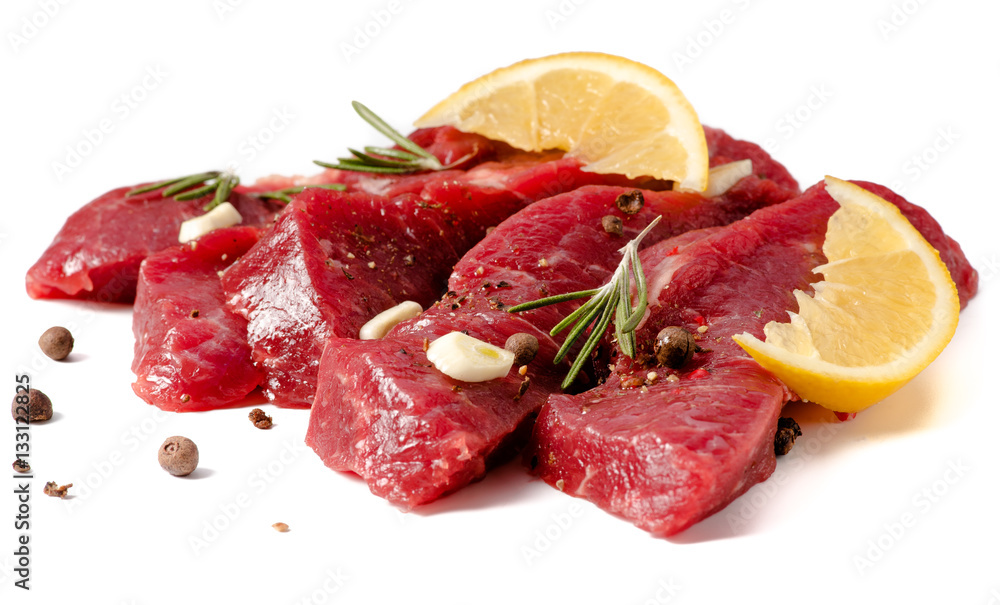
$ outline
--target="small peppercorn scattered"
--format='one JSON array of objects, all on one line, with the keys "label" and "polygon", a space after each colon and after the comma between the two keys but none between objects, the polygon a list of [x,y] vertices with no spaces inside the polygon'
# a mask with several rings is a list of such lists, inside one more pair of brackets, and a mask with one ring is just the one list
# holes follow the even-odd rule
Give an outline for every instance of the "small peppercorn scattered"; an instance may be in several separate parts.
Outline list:
[{"label": "small peppercorn scattered", "polygon": [[39,339],[38,344],[44,354],[54,360],[63,360],[69,355],[73,348],[74,344],[74,339],[70,331],[63,327],[59,326],[55,326],[50,328],[43,333]]},{"label": "small peppercorn scattered", "polygon": [[774,448],[775,454],[779,456],[787,454],[791,450],[796,438],[802,435],[801,428],[793,418],[787,417],[781,417],[778,422],[778,426],[774,441]]},{"label": "small peppercorn scattered", "polygon": [[200,310],[195,309],[190,312],[190,318],[198,318],[200,314]]},{"label": "small peppercorn scattered", "polygon": [[620,217],[612,215],[605,215],[602,219],[602,226],[605,232],[615,236],[623,236],[623,223]]},{"label": "small peppercorn scattered", "polygon": [[14,471],[21,473],[25,473],[30,472],[31,469],[29,464],[22,459],[18,459],[14,461],[12,466]]},{"label": "small peppercorn scattered", "polygon": [[524,365],[531,362],[539,351],[539,344],[536,337],[527,333],[517,333],[510,336],[507,340],[504,348],[514,354],[514,359],[513,364],[519,366]]},{"label": "small peppercorn scattered", "polygon": [[249,414],[249,419],[257,429],[269,429],[273,426],[273,421],[271,417],[265,414],[265,412],[259,408],[254,408]]},{"label": "small peppercorn scattered", "polygon": [[281,522],[275,523],[271,526],[277,531],[283,533],[288,532],[289,528],[288,524]]},{"label": "small peppercorn scattered", "polygon": [[53,497],[66,498],[68,491],[73,485],[72,483],[61,486],[54,482],[47,482],[43,489],[43,494]]},{"label": "small peppercorn scattered", "polygon": [[31,388],[28,393],[28,404],[18,403],[18,398],[24,398],[23,392],[18,394],[12,401],[12,415],[16,422],[23,424],[51,420],[53,413],[52,403],[49,397],[39,390]]},{"label": "small peppercorn scattered", "polygon": [[663,328],[657,335],[653,348],[659,364],[674,369],[679,369],[689,362],[695,352],[701,351],[694,338],[692,333],[683,328],[675,326]]},{"label": "small peppercorn scattered", "polygon": [[174,436],[167,439],[159,448],[158,459],[160,466],[172,475],[177,476],[187,476],[196,469],[199,459],[199,453],[196,444],[188,438],[180,436]]},{"label": "small peppercorn scattered", "polygon": [[632,215],[637,213],[644,207],[644,198],[641,190],[636,189],[618,196],[615,201],[616,207],[624,213],[628,215]]}]

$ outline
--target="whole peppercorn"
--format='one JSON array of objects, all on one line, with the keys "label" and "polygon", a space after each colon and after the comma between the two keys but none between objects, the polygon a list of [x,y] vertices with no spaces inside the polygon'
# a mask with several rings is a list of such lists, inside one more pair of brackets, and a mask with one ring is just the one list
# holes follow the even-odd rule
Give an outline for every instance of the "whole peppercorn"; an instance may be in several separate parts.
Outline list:
[{"label": "whole peppercorn", "polygon": [[636,189],[618,196],[615,201],[616,207],[624,213],[628,215],[632,215],[637,213],[644,207],[644,198],[641,190]]},{"label": "whole peppercorn", "polygon": [[796,438],[802,435],[801,428],[793,418],[787,417],[781,417],[779,420],[774,442],[774,448],[775,454],[779,456],[787,454],[791,449]]},{"label": "whole peppercorn", "polygon": [[657,360],[660,365],[675,369],[679,369],[691,360],[694,353],[701,350],[696,343],[692,334],[683,328],[675,326],[663,328],[657,335],[653,347]]},{"label": "whole peppercorn", "polygon": [[161,467],[174,476],[187,476],[197,468],[199,457],[198,449],[195,443],[186,437],[176,436],[166,439],[159,449],[158,460]]},{"label": "whole peppercorn", "polygon": [[505,349],[514,353],[514,359],[513,364],[519,366],[529,363],[534,359],[539,349],[539,344],[536,337],[527,333],[517,333],[510,336],[505,343]]},{"label": "whole peppercorn", "polygon": [[23,460],[19,458],[13,462],[12,466],[14,471],[21,473],[27,473],[31,471],[30,464]]},{"label": "whole peppercorn", "polygon": [[20,423],[30,423],[46,421],[52,418],[53,410],[51,399],[41,391],[31,388],[26,396],[22,391],[12,401],[12,415],[15,420]]},{"label": "whole peppercorn", "polygon": [[63,360],[69,355],[73,348],[74,344],[74,339],[70,331],[63,327],[59,326],[55,326],[50,328],[43,333],[39,339],[38,344],[44,354],[54,360]]},{"label": "whole peppercorn", "polygon": [[602,217],[602,226],[605,232],[611,235],[618,236],[623,236],[623,221],[619,217],[612,215],[606,215]]}]

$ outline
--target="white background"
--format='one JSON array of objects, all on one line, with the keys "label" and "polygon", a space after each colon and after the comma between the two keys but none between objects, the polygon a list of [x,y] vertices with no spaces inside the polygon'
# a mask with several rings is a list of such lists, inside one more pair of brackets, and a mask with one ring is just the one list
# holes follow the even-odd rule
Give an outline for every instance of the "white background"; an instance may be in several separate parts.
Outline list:
[{"label": "white background", "polygon": [[[0,64],[4,219],[0,220],[3,294],[1,390],[13,397],[15,373],[25,368],[58,410],[54,421],[32,428],[31,595],[13,586],[15,479],[0,480],[0,602],[147,604],[189,602],[312,603],[717,603],[742,601],[1000,603],[999,410],[995,390],[999,255],[996,183],[1000,5],[990,1],[848,0],[829,4],[784,0],[717,0],[705,3],[556,0],[493,3],[365,0],[350,2],[177,0],[170,2],[5,0],[0,9]],[[834,425],[821,409],[793,407],[806,433],[772,478],[712,518],[671,540],[657,539],[589,505],[532,480],[514,462],[463,492],[407,515],[370,494],[360,480],[327,470],[302,442],[308,413],[271,408],[277,426],[265,433],[249,425],[246,409],[183,415],[161,413],[132,395],[130,308],[28,300],[23,277],[71,211],[112,187],[222,167],[235,159],[246,182],[269,173],[313,173],[312,159],[335,159],[349,145],[384,143],[351,112],[349,101],[362,100],[401,128],[467,80],[516,60],[568,50],[597,50],[624,55],[660,69],[679,84],[706,123],[770,147],[806,188],[827,174],[890,184],[932,211],[981,272],[981,292],[962,316],[957,335],[944,354],[909,386],[848,424]],[[190,436],[201,448],[201,469],[192,479],[172,479],[156,465],[156,446],[175,433]],[[35,343],[42,330],[57,323],[72,327],[78,344],[69,363],[43,362]],[[69,173],[53,168],[103,120],[112,127]],[[13,422],[4,412],[0,425],[0,464],[13,461]],[[61,501],[41,495],[44,481],[74,482],[75,498]],[[269,140],[251,155],[250,136]],[[292,526],[285,535],[270,528],[278,520]]]}]

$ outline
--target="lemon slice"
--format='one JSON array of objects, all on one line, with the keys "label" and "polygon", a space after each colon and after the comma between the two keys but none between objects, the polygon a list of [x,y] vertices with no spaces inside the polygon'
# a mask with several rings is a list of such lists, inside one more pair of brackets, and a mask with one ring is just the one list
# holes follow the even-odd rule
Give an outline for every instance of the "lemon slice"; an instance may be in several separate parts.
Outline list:
[{"label": "lemon slice", "polygon": [[515,355],[510,351],[493,345],[455,330],[431,342],[427,350],[427,358],[438,370],[452,378],[467,382],[481,382],[506,376],[512,368]]},{"label": "lemon slice", "polygon": [[695,111],[673,81],[648,66],[621,57],[598,53],[573,52],[526,60],[492,72],[464,85],[414,122],[419,127],[451,125],[463,131],[476,133],[530,152],[557,148],[582,161],[589,172],[622,174],[631,178],[648,176],[675,181],[681,188],[704,191],[708,178],[708,154],[704,132]]},{"label": "lemon slice", "polygon": [[938,253],[907,220],[894,205],[856,185],[827,176],[825,189],[842,206],[829,219],[823,251],[829,263],[815,269],[825,280],[816,284],[814,297],[795,290],[799,313],[790,313],[790,323],[768,322],[764,342],[745,332],[733,339],[764,367],[788,385],[798,396],[838,412],[857,412],[889,396],[931,363],[949,342],[957,326],[959,311],[958,291]]}]

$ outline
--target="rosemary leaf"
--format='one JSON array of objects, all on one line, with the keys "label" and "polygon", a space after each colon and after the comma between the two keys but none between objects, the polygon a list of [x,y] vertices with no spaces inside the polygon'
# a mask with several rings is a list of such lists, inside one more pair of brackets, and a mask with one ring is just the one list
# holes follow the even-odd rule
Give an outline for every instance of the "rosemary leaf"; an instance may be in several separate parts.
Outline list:
[{"label": "rosemary leaf", "polygon": [[[588,297],[592,297],[558,323],[549,333],[554,336],[569,326],[573,326],[553,361],[558,364],[563,360],[573,345],[588,327],[594,324],[562,384],[562,388],[566,389],[572,384],[602,338],[614,317],[615,335],[622,353],[631,358],[636,354],[635,330],[644,317],[648,304],[648,291],[637,248],[642,240],[663,217],[658,216],[634,239],[620,249],[623,258],[608,282],[600,288],[557,295],[517,305],[507,311],[514,313],[534,309],[548,305]],[[632,278],[636,284],[636,306],[632,305]]]},{"label": "rosemary leaf", "polygon": [[553,296],[527,302],[511,307],[508,311],[513,313],[530,310],[566,301],[592,296],[598,293],[600,288],[589,290],[576,292]]},{"label": "rosemary leaf", "polygon": [[353,101],[352,105],[356,112],[367,122],[402,148],[414,154],[427,159],[432,159],[437,163],[437,159],[431,154],[415,143],[414,143],[397,131],[363,104],[357,101]]},{"label": "rosemary leaf", "polygon": [[162,192],[163,197],[170,197],[190,187],[204,183],[209,180],[217,178],[221,173],[213,171],[189,176],[176,181]]}]

